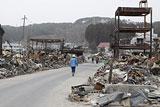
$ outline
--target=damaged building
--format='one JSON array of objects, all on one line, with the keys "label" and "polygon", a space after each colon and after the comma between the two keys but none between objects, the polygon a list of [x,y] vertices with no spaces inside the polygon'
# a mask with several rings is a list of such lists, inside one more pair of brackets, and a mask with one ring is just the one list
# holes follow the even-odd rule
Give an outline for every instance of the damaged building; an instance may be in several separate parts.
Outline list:
[{"label": "damaged building", "polygon": [[1,23],[0,26],[0,55],[2,55],[2,38],[5,32],[4,31],[2,27],[1,28]]}]

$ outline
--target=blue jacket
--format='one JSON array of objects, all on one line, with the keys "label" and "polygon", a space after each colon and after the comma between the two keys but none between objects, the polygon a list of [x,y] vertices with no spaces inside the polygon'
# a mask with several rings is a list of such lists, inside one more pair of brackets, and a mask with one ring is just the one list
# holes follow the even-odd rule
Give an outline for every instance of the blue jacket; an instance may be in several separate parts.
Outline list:
[{"label": "blue jacket", "polygon": [[78,66],[78,62],[76,58],[71,58],[69,63],[70,67],[74,67]]}]

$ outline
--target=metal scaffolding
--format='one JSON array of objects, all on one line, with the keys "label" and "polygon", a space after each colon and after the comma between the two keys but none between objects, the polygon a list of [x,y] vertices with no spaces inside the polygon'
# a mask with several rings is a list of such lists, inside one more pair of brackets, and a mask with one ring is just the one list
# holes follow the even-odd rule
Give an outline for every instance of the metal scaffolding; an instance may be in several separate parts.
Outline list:
[{"label": "metal scaffolding", "polygon": [[[119,57],[119,49],[137,49],[141,50],[150,49],[150,57],[152,57],[152,8],[140,8],[124,7],[118,7],[118,8],[115,13],[115,35],[113,37],[114,41],[113,45],[114,51],[114,56],[115,58]],[[120,33],[144,33],[144,40],[146,37],[146,32],[149,32],[150,30],[150,46],[146,47],[148,46],[132,46],[130,45],[126,46],[120,45]],[[135,17],[137,16],[144,17],[143,27],[131,28],[133,27],[121,27],[120,24],[120,16],[126,16]],[[146,21],[146,16],[149,15],[150,13],[150,22],[149,25]],[[148,24],[149,26],[146,25]]]}]

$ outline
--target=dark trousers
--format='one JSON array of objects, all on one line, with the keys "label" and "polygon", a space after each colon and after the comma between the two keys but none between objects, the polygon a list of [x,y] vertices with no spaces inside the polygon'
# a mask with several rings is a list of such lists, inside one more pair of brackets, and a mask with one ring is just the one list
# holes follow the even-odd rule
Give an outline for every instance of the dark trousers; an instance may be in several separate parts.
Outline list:
[{"label": "dark trousers", "polygon": [[75,73],[75,68],[77,67],[71,67],[72,71],[72,73]]}]

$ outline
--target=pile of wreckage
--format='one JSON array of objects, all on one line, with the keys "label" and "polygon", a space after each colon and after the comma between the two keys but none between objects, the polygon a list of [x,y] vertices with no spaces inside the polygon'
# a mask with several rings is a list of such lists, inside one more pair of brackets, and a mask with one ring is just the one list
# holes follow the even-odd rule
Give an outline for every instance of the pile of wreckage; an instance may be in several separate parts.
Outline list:
[{"label": "pile of wreckage", "polygon": [[[33,53],[31,52],[29,52],[29,55],[19,54],[12,52],[8,50],[4,50],[3,53],[3,57],[0,58],[0,79],[11,77],[19,75],[22,75],[31,73],[35,72],[40,71],[51,69],[57,69],[62,67],[67,66],[69,65],[69,61],[72,55],[70,54],[66,54],[52,53],[46,53],[43,51],[37,51]],[[79,64],[80,62],[81,64],[84,60],[80,57],[78,57]]]},{"label": "pile of wreckage", "polygon": [[88,82],[85,84],[80,85],[71,87],[72,92],[69,96],[69,100],[73,101],[84,102],[86,103],[84,104],[90,104],[94,106],[95,107],[106,107],[111,106],[115,107],[119,106],[132,107],[160,107],[160,78],[159,74],[160,68],[160,55],[155,56],[151,59],[147,58],[146,56],[142,54],[138,55],[130,55],[126,54],[128,55],[123,55],[116,61],[110,58],[107,59],[107,63],[103,66],[99,68],[93,77],[89,77]]}]

